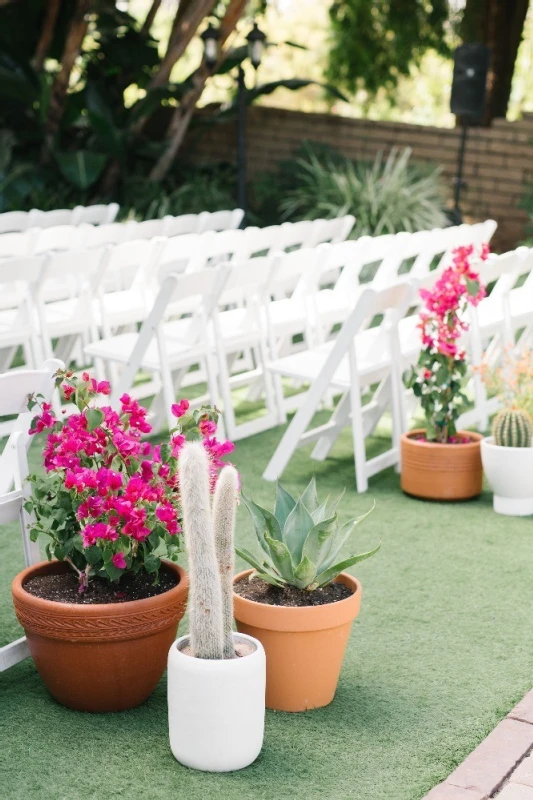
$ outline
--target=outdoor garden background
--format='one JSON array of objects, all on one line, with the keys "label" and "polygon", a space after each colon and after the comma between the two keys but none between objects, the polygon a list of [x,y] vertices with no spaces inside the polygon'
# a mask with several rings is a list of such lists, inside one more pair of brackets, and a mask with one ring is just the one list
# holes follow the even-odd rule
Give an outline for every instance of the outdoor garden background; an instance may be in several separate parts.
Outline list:
[{"label": "outdoor garden background", "polygon": [[[117,201],[122,219],[142,219],[231,208],[236,206],[236,103],[234,69],[246,56],[245,37],[253,19],[259,20],[269,42],[258,74],[245,62],[249,102],[246,135],[248,174],[248,224],[263,225],[321,216],[351,213],[365,222],[358,235],[403,230],[402,199],[420,176],[431,175],[430,211],[411,203],[407,225],[415,231],[421,218],[432,228],[443,224],[450,207],[460,133],[449,110],[453,49],[466,39],[489,43],[497,68],[490,73],[486,118],[469,132],[462,206],[466,221],[497,220],[493,249],[507,251],[529,240],[533,171],[533,11],[526,0],[405,0],[398,2],[291,0],[249,3],[242,0],[121,1],[89,0],[0,0],[0,212]],[[145,706],[122,714],[84,715],[62,708],[49,697],[29,660],[1,675],[0,722],[2,741],[0,795],[8,800],[99,800],[103,798],[289,798],[297,794],[316,799],[417,800],[448,775],[500,721],[531,686],[533,656],[531,631],[533,538],[530,520],[495,516],[489,489],[469,504],[422,504],[401,494],[393,468],[374,477],[365,496],[355,493],[351,432],[346,430],[325,462],[309,461],[310,447],[297,451],[283,477],[284,483],[300,493],[314,473],[324,495],[348,487],[343,516],[358,516],[376,499],[376,509],[359,535],[360,551],[381,540],[381,553],[355,570],[364,585],[364,610],[353,631],[336,698],[330,707],[299,715],[268,713],[265,750],[254,766],[233,775],[207,775],[180,768],[168,750],[165,679]],[[369,214],[358,181],[344,195],[329,178],[371,168],[377,155],[393,148],[412,150],[396,191],[382,196],[377,212]],[[238,442],[233,457],[249,496],[269,508],[273,487],[260,478],[283,432],[279,427]],[[0,612],[2,644],[20,635],[10,601],[10,580],[24,565],[16,526],[3,531],[0,565]],[[216,15],[227,54],[212,76],[201,64],[202,43],[198,35]],[[237,543],[250,546],[254,536],[244,510],[239,508]],[[306,175],[312,162],[323,181],[323,194],[306,190]],[[379,453],[388,437],[386,429],[370,441],[369,449]],[[240,403],[241,420],[256,413],[254,404]],[[39,446],[29,452],[34,468],[39,464]]]}]

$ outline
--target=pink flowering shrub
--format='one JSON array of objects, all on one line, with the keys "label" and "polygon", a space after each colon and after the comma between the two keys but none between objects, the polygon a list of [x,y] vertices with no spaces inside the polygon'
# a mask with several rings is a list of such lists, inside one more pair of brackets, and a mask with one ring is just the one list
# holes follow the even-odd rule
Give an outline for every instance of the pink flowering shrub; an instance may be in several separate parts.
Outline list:
[{"label": "pink flowering shrub", "polygon": [[[463,391],[463,385],[466,372],[466,355],[461,345],[461,338],[468,327],[464,317],[468,305],[477,306],[486,293],[477,273],[472,267],[471,260],[474,255],[474,246],[459,247],[453,251],[452,265],[447,268],[436,282],[432,290],[419,290],[426,309],[420,314],[420,327],[423,347],[417,366],[413,369],[406,382],[420,400],[426,419],[426,440],[442,443],[458,443],[456,421],[467,399]],[[488,245],[483,245],[477,256],[485,260],[489,252]]]},{"label": "pink flowering shrub", "polygon": [[75,404],[79,411],[62,421],[56,419],[50,405],[30,396],[29,409],[39,406],[40,414],[32,420],[31,434],[49,430],[44,450],[45,476],[31,475],[32,497],[28,502],[28,510],[35,512],[36,524],[30,535],[33,541],[42,533],[50,538],[46,548],[48,557],[68,562],[78,576],[80,593],[85,590],[92,575],[117,582],[124,574],[143,570],[153,574],[157,583],[162,554],[176,560],[181,548],[181,514],[179,484],[179,454],[186,440],[201,439],[210,457],[212,490],[214,490],[223,457],[234,450],[232,442],[219,442],[215,436],[218,419],[217,409],[206,407],[190,412],[188,400],[182,400],[171,407],[177,426],[170,431],[168,443],[153,445],[141,437],[151,431],[145,408],[126,393],[121,397],[119,411],[104,405],[97,407],[92,402],[97,395],[110,395],[109,382],[98,382],[84,372],[80,381],[70,371],[57,374],[56,385],[62,385],[64,396]]}]

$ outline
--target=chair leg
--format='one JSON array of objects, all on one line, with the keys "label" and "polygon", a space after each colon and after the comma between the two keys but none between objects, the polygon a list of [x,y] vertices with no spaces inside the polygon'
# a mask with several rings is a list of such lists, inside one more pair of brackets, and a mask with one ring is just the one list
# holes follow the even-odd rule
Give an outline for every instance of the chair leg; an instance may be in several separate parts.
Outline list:
[{"label": "chair leg", "polygon": [[350,368],[350,404],[351,410],[352,432],[354,451],[355,471],[357,492],[361,493],[366,492],[368,488],[368,482],[366,470],[366,455],[361,396],[361,390],[355,355],[355,345],[351,343],[348,356]]}]

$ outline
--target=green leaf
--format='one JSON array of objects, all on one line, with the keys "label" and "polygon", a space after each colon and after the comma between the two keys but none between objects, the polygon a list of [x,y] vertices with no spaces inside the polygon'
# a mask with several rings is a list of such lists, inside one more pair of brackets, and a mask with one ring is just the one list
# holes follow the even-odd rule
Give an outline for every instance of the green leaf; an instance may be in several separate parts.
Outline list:
[{"label": "green leaf", "polygon": [[105,565],[105,570],[110,580],[114,581],[119,579],[123,574],[124,570],[116,568],[111,561]]},{"label": "green leaf", "polygon": [[98,562],[102,560],[103,552],[101,548],[95,545],[89,547],[84,550],[84,554],[88,562],[91,566],[95,566]]},{"label": "green leaf", "polygon": [[152,573],[157,572],[161,565],[161,559],[153,553],[149,553],[144,560],[144,566],[147,572]]},{"label": "green leaf", "polygon": [[335,87],[333,85],[308,79],[294,78],[290,79],[283,79],[258,85],[252,89],[248,90],[246,94],[246,102],[249,104],[253,103],[258,97],[265,95],[269,95],[279,88],[285,88],[294,91],[312,85],[320,86],[330,95],[345,102],[349,102],[348,98]]},{"label": "green leaf", "polygon": [[242,493],[242,499],[252,518],[257,538],[262,548],[266,554],[270,556],[270,551],[265,539],[265,533],[267,530],[271,537],[278,540],[282,539],[281,531],[276,517],[268,511],[257,504]]},{"label": "green leaf", "polygon": [[315,476],[313,475],[308,485],[301,496],[301,499],[306,508],[309,512],[311,514],[317,509],[319,504],[318,501],[317,493]]},{"label": "green leaf", "polygon": [[86,189],[96,182],[101,175],[107,161],[107,156],[100,153],[95,153],[84,150],[78,150],[73,152],[60,152],[56,151],[54,155],[61,172],[66,179],[78,189]]},{"label": "green leaf", "polygon": [[269,547],[273,562],[280,575],[289,583],[293,584],[294,578],[294,568],[290,551],[284,542],[278,541],[265,534],[265,539]]},{"label": "green leaf", "polygon": [[366,512],[355,519],[349,521],[342,526],[338,535],[329,541],[329,547],[326,547],[322,555],[324,560],[320,567],[322,570],[327,569],[332,565],[341,552],[356,527],[362,523],[373,511],[375,507],[375,500],[372,507]]},{"label": "green leaf", "polygon": [[275,503],[274,514],[279,524],[281,530],[283,530],[286,520],[289,514],[293,509],[296,504],[296,500],[290,495],[278,481],[276,489],[276,499]]},{"label": "green leaf", "polygon": [[467,291],[470,296],[475,297],[479,292],[480,288],[480,284],[479,280],[473,280],[467,279],[466,282]]},{"label": "green leaf", "polygon": [[361,554],[352,556],[332,566],[318,575],[315,582],[317,588],[327,585],[338,575],[347,568],[372,556],[380,550],[381,544],[371,551]]},{"label": "green leaf", "polygon": [[88,430],[91,432],[101,425],[104,419],[104,414],[100,409],[96,408],[88,408],[86,411],[86,417],[88,425]]},{"label": "green leaf", "polygon": [[29,532],[30,539],[32,542],[36,542],[38,538],[39,534],[39,531],[35,528],[34,527],[30,529],[30,534]]},{"label": "green leaf", "polygon": [[306,555],[304,557],[294,572],[294,585],[300,589],[306,589],[312,584],[317,572],[317,567]]},{"label": "green leaf", "polygon": [[253,567],[260,577],[273,585],[283,586],[283,582],[278,574],[275,572],[273,567],[270,567],[266,564],[261,564],[250,551],[245,548],[235,548],[235,552],[245,561]]},{"label": "green leaf", "polygon": [[343,489],[341,493],[327,506],[326,515],[327,518],[331,518],[335,514],[339,504],[345,495],[346,489]]},{"label": "green leaf", "polygon": [[299,498],[294,508],[290,513],[286,521],[283,532],[283,540],[286,544],[293,558],[295,563],[299,563],[302,557],[304,544],[309,533],[314,526],[313,520],[309,512],[303,503],[301,498]]},{"label": "green leaf", "polygon": [[336,514],[332,517],[318,523],[311,529],[305,541],[303,549],[303,556],[308,558],[320,567],[324,549],[329,542],[330,537],[338,531],[337,518]]}]

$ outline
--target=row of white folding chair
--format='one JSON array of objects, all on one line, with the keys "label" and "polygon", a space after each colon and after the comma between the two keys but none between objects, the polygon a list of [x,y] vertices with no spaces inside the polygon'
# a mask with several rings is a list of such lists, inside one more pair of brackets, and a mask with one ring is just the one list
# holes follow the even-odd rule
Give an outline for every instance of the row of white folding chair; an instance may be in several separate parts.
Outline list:
[{"label": "row of white folding chair", "polygon": [[[18,415],[12,424],[9,438],[0,456],[0,524],[3,538],[7,533],[4,526],[19,521],[25,565],[29,566],[40,561],[39,546],[30,540],[29,530],[34,523],[34,517],[24,506],[30,495],[30,485],[27,480],[28,474],[27,450],[30,442],[29,430],[32,414],[27,410],[28,396],[32,394],[40,394],[43,401],[50,401],[54,391],[54,376],[58,369],[63,369],[64,365],[59,361],[46,361],[38,370],[13,370],[0,376],[0,417]],[[22,637],[0,648],[0,673],[29,656],[25,637]]]},{"label": "row of white folding chair", "polygon": [[0,215],[0,234],[11,232],[22,232],[32,228],[47,228],[65,225],[79,225],[85,223],[97,225],[112,223],[115,219],[119,210],[119,205],[115,203],[86,206],[77,206],[73,209],[58,209],[44,212],[38,209],[33,209],[28,212],[21,211],[5,212]]}]

